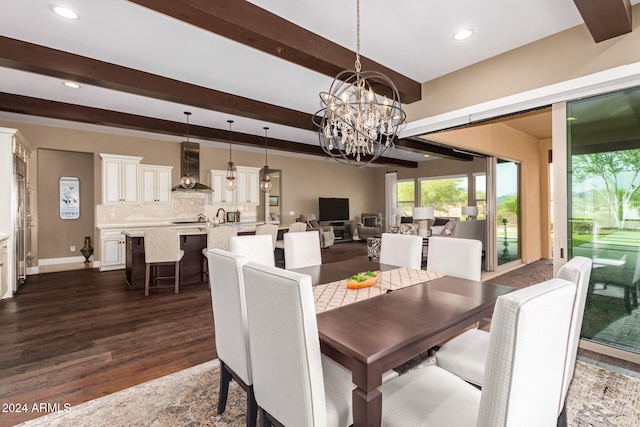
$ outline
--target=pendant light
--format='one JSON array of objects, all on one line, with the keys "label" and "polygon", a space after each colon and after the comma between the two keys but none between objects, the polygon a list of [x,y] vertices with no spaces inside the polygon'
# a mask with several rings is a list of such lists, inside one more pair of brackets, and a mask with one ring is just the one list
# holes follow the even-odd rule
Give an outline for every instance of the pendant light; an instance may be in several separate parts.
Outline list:
[{"label": "pendant light", "polygon": [[225,186],[226,190],[230,191],[234,191],[237,187],[237,182],[235,172],[236,172],[236,168],[232,160],[232,149],[231,134],[232,136],[231,126],[234,121],[232,120],[226,120],[229,124],[229,159],[227,172]]},{"label": "pendant light", "polygon": [[263,171],[263,178],[260,184],[260,188],[263,192],[268,193],[271,191],[273,185],[270,178],[269,171],[267,153],[268,149],[267,138],[267,133],[270,127],[264,127],[265,133],[265,165]]},{"label": "pendant light", "polygon": [[[180,183],[181,186],[186,189],[193,189],[196,184],[196,179],[193,178],[192,175],[185,173],[182,177]],[[192,113],[187,111],[184,112],[186,119],[186,129],[187,133],[186,138],[188,144],[189,141],[189,118]]]}]

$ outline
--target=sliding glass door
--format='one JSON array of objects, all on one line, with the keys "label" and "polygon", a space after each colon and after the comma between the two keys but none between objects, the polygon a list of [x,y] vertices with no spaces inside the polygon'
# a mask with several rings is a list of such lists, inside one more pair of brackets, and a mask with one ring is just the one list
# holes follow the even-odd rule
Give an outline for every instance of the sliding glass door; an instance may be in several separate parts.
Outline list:
[{"label": "sliding glass door", "polygon": [[567,103],[567,129],[568,237],[567,242],[569,258],[579,255],[593,259],[593,267],[583,322],[582,338],[595,343],[638,354],[640,350],[640,311],[638,307],[638,290],[640,279],[640,172],[640,87]]},{"label": "sliding glass door", "polygon": [[520,201],[519,194],[520,168],[517,162],[498,159],[495,170],[495,176],[496,214],[495,219],[497,222],[496,244],[497,260],[497,266],[520,260],[521,256],[520,249],[521,248],[519,210]]}]

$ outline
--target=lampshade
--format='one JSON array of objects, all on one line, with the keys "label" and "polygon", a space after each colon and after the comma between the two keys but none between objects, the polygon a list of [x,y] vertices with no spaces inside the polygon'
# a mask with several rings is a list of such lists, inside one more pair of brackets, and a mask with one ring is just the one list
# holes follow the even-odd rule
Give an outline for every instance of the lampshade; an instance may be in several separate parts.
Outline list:
[{"label": "lampshade", "polygon": [[461,209],[461,215],[472,216],[478,216],[479,210],[477,206],[463,206]]},{"label": "lampshade", "polygon": [[413,210],[413,219],[416,220],[421,220],[430,219],[434,218],[434,208],[432,207],[415,207]]}]

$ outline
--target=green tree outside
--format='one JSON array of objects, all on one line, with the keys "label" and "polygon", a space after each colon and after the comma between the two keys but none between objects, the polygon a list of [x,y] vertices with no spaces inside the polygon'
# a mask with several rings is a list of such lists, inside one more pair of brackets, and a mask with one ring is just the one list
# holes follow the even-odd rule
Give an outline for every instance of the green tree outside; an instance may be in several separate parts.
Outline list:
[{"label": "green tree outside", "polygon": [[465,185],[467,181],[463,178],[449,178],[443,179],[421,181],[421,202],[422,206],[433,206],[436,215],[441,215],[448,216],[449,212],[455,209],[459,212],[459,208],[466,205],[468,201],[467,189]]},{"label": "green tree outside", "polygon": [[[633,208],[639,204],[638,190],[640,183],[640,149],[599,153],[573,156],[573,177],[578,182],[588,182],[601,197],[608,208],[613,214],[618,229],[624,228],[625,222]],[[626,179],[621,179],[624,173]]]}]

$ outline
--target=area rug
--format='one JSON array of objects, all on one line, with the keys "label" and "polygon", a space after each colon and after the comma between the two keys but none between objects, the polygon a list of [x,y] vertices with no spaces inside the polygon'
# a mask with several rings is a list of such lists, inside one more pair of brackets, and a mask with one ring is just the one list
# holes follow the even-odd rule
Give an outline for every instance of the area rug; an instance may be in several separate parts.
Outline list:
[{"label": "area rug", "polygon": [[[78,405],[65,412],[55,413],[19,424],[23,426],[182,426],[216,426],[220,427],[245,425],[246,394],[234,381],[230,386],[226,411],[221,416],[216,413],[219,378],[219,363],[217,359],[197,366],[144,383],[125,390]],[[637,426],[640,419],[640,380],[578,361],[568,397],[568,420],[570,426]],[[433,364],[433,357],[419,359],[419,365]]]}]

